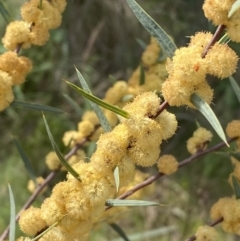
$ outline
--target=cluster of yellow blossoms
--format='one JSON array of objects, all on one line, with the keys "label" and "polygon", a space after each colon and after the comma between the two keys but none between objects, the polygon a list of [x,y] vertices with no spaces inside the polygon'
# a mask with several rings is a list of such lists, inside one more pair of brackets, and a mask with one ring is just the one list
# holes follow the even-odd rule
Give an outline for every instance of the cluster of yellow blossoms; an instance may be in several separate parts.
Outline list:
[{"label": "cluster of yellow blossoms", "polygon": [[238,58],[236,54],[228,45],[216,43],[208,52],[204,58],[201,56],[205,48],[212,38],[214,36],[210,33],[205,33],[201,32],[193,36],[188,47],[183,47],[176,50],[172,60],[168,59],[166,66],[169,76],[162,86],[162,93],[166,101],[172,106],[186,105],[190,107],[195,108],[191,102],[191,96],[195,93],[198,95],[208,103],[211,103],[213,96],[213,91],[206,80],[206,75],[208,74],[216,76],[219,78],[225,78],[233,74],[236,70]]},{"label": "cluster of yellow blossoms", "polygon": [[232,16],[228,17],[230,9],[236,0],[226,0],[222,1],[216,0],[205,0],[205,1],[203,5],[204,15],[205,13],[206,18],[212,21],[214,25],[225,25],[227,29],[227,32],[229,36],[232,40],[236,42],[240,42],[240,27],[239,23],[240,13],[240,9],[237,10]]},{"label": "cluster of yellow blossoms", "polygon": [[[74,170],[80,175],[81,182],[68,173],[66,181],[56,184],[52,191],[52,195],[46,199],[40,208],[34,208],[32,207],[21,214],[19,224],[23,232],[29,235],[35,235],[42,230],[58,221],[58,225],[45,234],[40,240],[87,240],[88,234],[93,224],[104,216],[106,199],[113,198],[116,193],[115,181],[113,172],[116,167],[119,167],[120,188],[128,185],[133,179],[135,172],[135,165],[146,167],[156,165],[160,152],[160,147],[162,140],[170,138],[175,132],[177,127],[177,122],[174,115],[167,112],[161,118],[161,114],[156,118],[151,118],[157,114],[160,103],[160,99],[154,92],[145,92],[136,97],[132,102],[127,104],[123,109],[127,111],[130,115],[129,119],[120,118],[120,123],[109,133],[102,134],[97,142],[97,149],[91,158],[89,163],[80,161],[73,165]],[[167,127],[169,122],[173,128],[170,131]],[[162,128],[161,123],[167,128]],[[178,161],[174,161],[175,166]]]},{"label": "cluster of yellow blossoms", "polygon": [[23,5],[21,8],[21,12],[22,20],[10,22],[7,27],[6,32],[2,40],[3,45],[8,51],[1,55],[0,56],[0,111],[4,110],[12,102],[14,98],[12,90],[12,86],[22,84],[24,81],[27,74],[32,68],[31,60],[22,56],[18,56],[19,48],[28,48],[32,45],[44,45],[49,38],[49,30],[56,28],[61,24],[61,14],[64,10],[66,6],[66,0],[31,0]]}]

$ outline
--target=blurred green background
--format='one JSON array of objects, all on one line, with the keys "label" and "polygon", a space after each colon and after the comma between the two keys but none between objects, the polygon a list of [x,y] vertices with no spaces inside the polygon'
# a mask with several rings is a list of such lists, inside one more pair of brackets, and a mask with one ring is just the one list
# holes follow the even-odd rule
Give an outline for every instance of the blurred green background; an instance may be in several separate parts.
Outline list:
[{"label": "blurred green background", "polygon": [[[62,109],[66,114],[45,114],[58,146],[62,147],[61,137],[65,131],[75,129],[81,115],[74,110],[63,95],[67,94],[75,100],[84,111],[85,106],[83,98],[67,86],[63,79],[78,83],[74,68],[74,64],[89,82],[94,94],[101,97],[112,83],[110,75],[117,79],[127,80],[138,65],[143,50],[135,39],[140,39],[146,43],[149,43],[149,35],[138,22],[126,4],[125,0],[69,0],[67,8],[63,16],[63,21],[60,28],[51,32],[51,38],[45,46],[23,50],[19,53],[32,59],[34,66],[33,71],[29,74],[25,83],[15,89],[15,99],[43,104]],[[164,178],[157,182],[155,194],[146,198],[167,205],[162,207],[134,209],[118,222],[124,229],[126,233],[133,233],[166,227],[174,226],[173,230],[162,236],[160,240],[183,240],[194,233],[197,227],[210,221],[209,210],[212,204],[220,197],[233,194],[227,182],[228,176],[232,169],[230,159],[219,155],[211,154],[183,168],[177,173],[169,178]],[[0,234],[9,222],[9,202],[7,184],[11,184],[16,201],[18,211],[30,195],[26,189],[27,182],[29,177],[22,161],[12,140],[13,136],[17,138],[27,153],[37,175],[46,177],[49,172],[44,163],[45,155],[52,150],[45,129],[42,117],[40,112],[19,109],[11,107],[0,113],[0,130],[2,134],[0,141],[1,148],[0,155]],[[201,7],[203,1],[188,0],[139,0],[140,5],[173,37],[178,47],[186,45],[189,37],[198,31],[214,31],[214,27],[205,19]],[[179,122],[178,132],[173,138],[163,145],[162,153],[174,154],[180,161],[189,156],[186,150],[186,142],[196,128],[196,121],[206,128],[212,129],[204,118],[195,111],[184,108],[170,108],[169,110],[176,114]],[[224,128],[231,119],[240,117],[239,104],[227,80],[209,79],[215,91],[214,103],[212,107]],[[117,236],[108,225],[104,224],[93,233],[91,240],[112,240]],[[20,0],[9,0],[4,2],[15,19],[20,19],[19,7],[26,1]],[[0,15],[0,35],[4,35],[6,24],[4,20]],[[219,228],[222,237],[218,240],[237,240],[235,236],[223,234]],[[49,190],[44,197],[40,197],[34,205],[39,205],[44,198],[50,194]],[[240,50],[239,45],[231,44],[238,54]],[[140,240],[159,240],[159,237],[145,238]],[[220,141],[216,134],[211,145]],[[4,48],[0,44],[0,53],[5,52]],[[150,169],[149,172],[156,174],[156,170]],[[237,81],[240,77],[238,72],[235,76]],[[60,180],[64,176],[60,176],[55,180]]]}]

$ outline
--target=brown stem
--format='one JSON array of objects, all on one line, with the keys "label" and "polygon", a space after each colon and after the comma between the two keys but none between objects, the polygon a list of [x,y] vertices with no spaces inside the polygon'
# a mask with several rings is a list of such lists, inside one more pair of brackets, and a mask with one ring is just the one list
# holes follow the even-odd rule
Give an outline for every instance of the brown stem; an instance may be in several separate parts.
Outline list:
[{"label": "brown stem", "polygon": [[[130,196],[137,191],[149,185],[160,178],[166,174],[163,173],[159,173],[155,175],[150,177],[146,180],[141,183],[137,184],[136,186],[122,194],[116,199],[125,199]],[[226,146],[226,144],[225,142],[221,142],[213,147],[206,150],[204,150],[200,151],[186,159],[180,162],[179,161],[178,169],[188,164],[194,160],[198,158],[211,152],[213,152]],[[231,138],[226,141],[229,143],[230,143],[236,140],[238,138]],[[108,206],[107,208],[106,206],[106,210],[107,210],[113,207]]]},{"label": "brown stem", "polygon": [[167,108],[169,105],[167,101],[165,100],[159,107],[156,114],[153,116],[149,116],[149,118],[155,119],[156,118],[161,114],[163,110]]},{"label": "brown stem", "polygon": [[223,25],[219,25],[215,32],[213,37],[209,43],[205,48],[203,52],[201,57],[204,58],[205,58],[205,57],[207,54],[209,50],[216,42],[218,40],[220,35],[225,28],[225,26]]},{"label": "brown stem", "polygon": [[[20,214],[22,211],[30,207],[30,205],[34,202],[41,191],[44,187],[52,181],[58,172],[59,171],[52,171],[46,178],[43,183],[38,186],[34,192],[29,198],[18,213],[17,214],[15,218],[16,222],[19,220]],[[94,132],[89,136],[85,138],[79,143],[78,143],[63,157],[67,160],[72,156],[78,152],[76,151],[84,145],[89,139],[95,131],[99,126],[98,124],[95,128]],[[0,241],[4,241],[7,237],[9,233],[9,230],[10,226],[8,226],[4,231],[0,237]]]}]

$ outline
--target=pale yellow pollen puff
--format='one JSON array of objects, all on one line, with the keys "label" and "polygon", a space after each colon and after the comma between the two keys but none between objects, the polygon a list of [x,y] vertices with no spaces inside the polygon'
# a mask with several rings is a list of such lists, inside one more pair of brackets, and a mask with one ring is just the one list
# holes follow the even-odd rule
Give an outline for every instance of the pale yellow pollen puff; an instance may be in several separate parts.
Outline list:
[{"label": "pale yellow pollen puff", "polygon": [[166,72],[166,67],[164,63],[160,63],[150,67],[147,73],[148,74],[152,74],[157,77],[163,80],[167,78],[166,77],[168,76],[167,70]]},{"label": "pale yellow pollen puff", "polygon": [[170,106],[175,106],[188,105],[192,104],[190,102],[190,96],[194,93],[194,89],[192,85],[185,85],[180,82],[175,80],[174,77],[175,76],[169,76],[167,80],[163,83],[162,88],[162,93],[164,97],[164,99],[168,102]]},{"label": "pale yellow pollen puff", "polygon": [[[105,167],[105,171],[100,168],[95,163],[89,162],[91,163],[78,163],[73,166],[74,170],[78,173],[81,179],[81,186],[84,197],[83,203],[86,202],[86,206],[90,205],[92,207],[101,203],[105,202],[107,198],[112,197],[113,193],[111,192],[113,191],[112,186],[116,184],[114,184],[114,179],[112,170],[106,169]],[[74,178],[69,172],[67,176],[69,184],[72,185],[77,182],[75,178]],[[67,196],[72,195],[71,193]]]},{"label": "pale yellow pollen puff", "polygon": [[30,34],[30,27],[28,23],[23,21],[16,21],[9,23],[9,24],[6,29],[6,32],[2,40],[3,44],[6,49],[14,51],[17,47],[20,43],[21,44],[21,48],[29,48],[30,46],[29,36]]},{"label": "pale yellow pollen puff", "polygon": [[88,111],[84,112],[84,113],[82,117],[82,120],[85,121],[85,120],[89,121],[94,125],[100,124],[99,123],[99,121],[97,116],[95,112],[93,111]]},{"label": "pale yellow pollen puff", "polygon": [[156,45],[155,44],[151,44],[147,46],[145,51],[144,52],[142,56],[142,61],[143,65],[148,67],[154,64],[156,64],[159,57],[160,52],[160,48]]},{"label": "pale yellow pollen puff", "polygon": [[202,127],[200,127],[193,133],[193,137],[189,138],[187,142],[187,148],[189,152],[189,153],[194,154],[200,150],[203,150],[207,148],[207,144],[211,141],[212,137],[212,133],[206,129]]},{"label": "pale yellow pollen puff", "polygon": [[17,85],[23,83],[25,79],[27,73],[31,71],[32,67],[32,64],[31,60],[23,56],[21,56],[19,57],[16,52],[10,51],[8,51],[1,55],[0,56],[0,70],[7,72],[12,78],[12,83],[13,85]]},{"label": "pale yellow pollen puff", "polygon": [[219,199],[217,203],[215,203],[211,209],[211,218],[215,220],[218,218],[222,217],[223,218],[222,227],[225,232],[234,233],[239,235],[240,234],[239,230],[240,224],[239,218],[240,208],[240,200],[233,197],[231,198],[223,198]]},{"label": "pale yellow pollen puff", "polygon": [[31,207],[26,210],[22,211],[20,214],[19,225],[21,230],[28,235],[33,236],[38,232],[45,228],[46,228],[47,224],[46,223],[41,217],[41,211],[39,208]]},{"label": "pale yellow pollen puff", "polygon": [[226,25],[228,22],[228,12],[235,1],[236,0],[226,0],[222,1],[216,0],[205,0],[204,4],[203,5],[203,9],[205,17],[212,21],[215,25],[219,25],[221,24]]},{"label": "pale yellow pollen puff", "polygon": [[5,72],[0,70],[0,111],[1,111],[8,107],[13,100],[14,100],[14,96],[12,90],[12,79],[10,75],[9,77],[9,74]]},{"label": "pale yellow pollen puff", "polygon": [[167,175],[170,175],[177,171],[178,167],[178,162],[174,156],[170,155],[163,155],[163,156],[159,158],[157,165],[158,169],[158,171]]},{"label": "pale yellow pollen puff", "polygon": [[162,142],[162,130],[160,126],[156,121],[146,117],[142,118],[132,118],[126,123],[129,127],[130,141],[129,145],[127,149],[127,154],[133,162],[137,165],[144,166],[144,167],[153,165],[156,163],[160,153],[160,145]]},{"label": "pale yellow pollen puff", "polygon": [[[189,84],[194,85],[198,84],[203,80],[205,79],[206,73],[206,69],[204,64],[203,63],[204,60],[201,57],[201,53],[199,53],[198,48],[193,45],[194,46],[184,47],[180,48],[176,50],[172,61],[173,66],[172,71],[168,74],[172,74],[176,80],[180,81],[184,84],[189,85]],[[168,66],[165,68],[170,69]],[[169,63],[171,62],[167,62],[167,64]]]},{"label": "pale yellow pollen puff", "polygon": [[31,32],[29,38],[30,38],[30,42],[35,45],[41,46],[45,44],[49,40],[50,36],[49,31],[46,26],[45,26],[41,23],[36,23],[38,24],[33,24],[31,27]]},{"label": "pale yellow pollen puff", "polygon": [[222,79],[228,77],[234,73],[236,72],[238,57],[236,53],[226,44],[220,44],[216,43],[208,52],[205,58],[208,73]]},{"label": "pale yellow pollen puff", "polygon": [[122,159],[126,152],[126,150],[129,144],[129,132],[128,127],[124,124],[118,124],[111,132],[102,134],[99,139],[97,143],[97,151],[93,154],[91,162],[95,163],[96,162],[100,162],[98,166],[102,165],[110,169],[114,169],[116,166],[120,164]]},{"label": "pale yellow pollen puff", "polygon": [[[195,86],[195,90],[194,93],[195,93],[203,99],[206,103],[210,104],[212,102],[213,98],[213,90],[210,86],[206,80],[203,80],[202,82]],[[197,108],[196,107],[192,105],[192,102],[189,106],[193,108]]]},{"label": "pale yellow pollen puff", "polygon": [[[79,162],[84,162],[84,161],[86,158],[86,154],[84,150],[79,149],[76,154],[71,156],[68,160],[68,162],[71,166]],[[66,169],[63,165],[61,169],[61,170],[66,171]]]},{"label": "pale yellow pollen puff", "polygon": [[104,113],[110,125],[113,127],[119,122],[118,117],[115,113],[111,111],[106,109],[105,111],[104,109]]},{"label": "pale yellow pollen puff", "polygon": [[63,13],[64,9],[65,10],[67,3],[67,1],[65,0],[51,0],[50,2],[54,7],[58,9],[60,13]]},{"label": "pale yellow pollen puff", "polygon": [[[124,107],[123,109],[128,112],[131,116],[138,117],[153,117],[157,112],[160,105],[161,100],[155,93],[151,92],[145,92],[135,97],[135,99],[130,103],[125,106]],[[128,121],[125,119],[125,121],[121,118],[124,122]]]},{"label": "pale yellow pollen puff", "polygon": [[55,197],[52,197],[45,199],[41,206],[41,216],[40,216],[47,224],[49,226],[61,220],[66,214],[65,206],[63,202],[62,201],[64,200],[60,200],[53,198]]},{"label": "pale yellow pollen puff", "polygon": [[32,239],[28,237],[21,237],[23,236],[19,237],[16,241],[31,241]]},{"label": "pale yellow pollen puff", "polygon": [[82,121],[78,123],[78,132],[81,132],[83,136],[87,137],[88,136],[94,131],[94,126],[91,122],[86,120],[87,121]]},{"label": "pale yellow pollen puff", "polygon": [[45,159],[46,164],[50,170],[55,171],[53,170],[58,170],[60,168],[61,164],[61,163],[58,157],[54,151],[49,152],[46,156]]},{"label": "pale yellow pollen puff", "polygon": [[121,101],[123,97],[123,96],[127,94],[128,87],[126,82],[124,81],[117,81],[114,85],[114,86],[108,89],[105,95],[104,101],[108,102],[109,103],[114,105]]},{"label": "pale yellow pollen puff", "polygon": [[68,146],[73,147],[76,143],[80,142],[84,139],[84,135],[83,134],[76,131],[68,131],[66,132],[65,132],[63,137],[62,140],[65,146]]},{"label": "pale yellow pollen puff", "polygon": [[196,240],[199,241],[217,241],[218,236],[217,232],[213,227],[205,225],[206,226],[201,226],[197,229],[196,236]]},{"label": "pale yellow pollen puff", "polygon": [[118,166],[119,168],[120,186],[121,187],[127,186],[129,183],[133,181],[135,173],[135,165],[132,161],[128,156],[125,156],[122,161],[120,165]]},{"label": "pale yellow pollen puff", "polygon": [[41,14],[41,9],[40,11],[39,4],[40,2],[36,0],[32,0],[28,2],[27,2],[22,5],[20,11],[21,9],[21,15],[23,20],[29,23],[36,22],[39,18]]},{"label": "pale yellow pollen puff", "polygon": [[177,124],[176,116],[174,114],[167,112],[169,111],[164,110],[155,120],[161,126],[162,132],[162,139],[166,140],[173,136],[176,131],[178,122]]},{"label": "pale yellow pollen puff", "polygon": [[[54,29],[58,27],[61,23],[61,18],[62,18],[61,14],[58,9],[53,6],[50,2],[46,0],[42,0],[42,7],[38,9],[40,10],[40,14],[39,12],[36,8],[40,7],[39,6],[39,0],[31,0],[29,4],[26,8],[25,6],[22,11],[21,11],[23,19],[30,22],[30,23],[34,22],[36,24],[40,24],[46,28],[47,29]],[[34,13],[36,13],[35,17],[34,18]],[[33,10],[30,9],[32,8]]]},{"label": "pale yellow pollen puff", "polygon": [[[42,185],[40,184],[44,183],[45,179],[44,178],[40,176],[41,177],[38,177],[36,178],[37,186],[35,184],[33,180],[29,180],[28,183],[28,187],[27,185],[28,190],[32,193],[37,189],[38,185]],[[42,189],[41,193],[43,193],[47,190],[47,186],[46,186]]]},{"label": "pale yellow pollen puff", "polygon": [[226,132],[228,136],[228,137],[232,138],[236,137],[240,137],[240,120],[234,120],[229,123],[228,124],[226,128]]},{"label": "pale yellow pollen puff", "polygon": [[201,54],[206,46],[208,45],[210,41],[213,37],[213,34],[209,32],[198,32],[193,36],[191,36],[189,45],[190,47],[195,46],[193,47],[198,47],[199,53]]},{"label": "pale yellow pollen puff", "polygon": [[233,176],[238,180],[240,181],[240,163],[236,158],[232,157],[231,156],[231,161],[234,167],[234,171],[229,175],[228,181],[233,188],[232,178]]}]

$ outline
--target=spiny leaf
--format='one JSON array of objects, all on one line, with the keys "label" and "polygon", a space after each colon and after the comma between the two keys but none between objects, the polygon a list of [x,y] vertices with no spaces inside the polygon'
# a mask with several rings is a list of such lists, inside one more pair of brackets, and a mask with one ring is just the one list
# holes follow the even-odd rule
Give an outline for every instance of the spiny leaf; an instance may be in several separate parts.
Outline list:
[{"label": "spiny leaf", "polygon": [[233,91],[234,89],[235,94],[237,97],[240,103],[240,89],[237,83],[233,77],[231,75],[229,78]]},{"label": "spiny leaf", "polygon": [[113,199],[108,199],[106,202],[106,206],[133,206],[131,207],[136,206],[159,206],[160,204],[153,202],[149,201],[137,200],[129,200]]},{"label": "spiny leaf", "polygon": [[231,8],[228,13],[228,18],[230,18],[240,7],[240,0],[236,0],[233,4]]},{"label": "spiny leaf", "polygon": [[172,40],[160,26],[143,10],[139,4],[137,4],[135,0],[126,0],[129,6],[135,15],[143,26],[149,33],[152,36],[156,39],[167,56],[171,58],[173,57],[174,53],[177,48],[175,44]]},{"label": "spiny leaf", "polygon": [[66,94],[63,94],[63,95],[71,106],[72,106],[76,113],[80,116],[81,116],[83,111],[82,110],[79,106],[76,101],[71,98],[71,97]]},{"label": "spiny leaf", "polygon": [[116,168],[114,170],[114,176],[116,187],[116,192],[118,192],[120,183],[119,171],[119,167],[117,165]]},{"label": "spiny leaf", "polygon": [[0,0],[0,12],[3,17],[7,23],[9,23],[13,21],[15,19],[13,19],[5,5],[3,0]]},{"label": "spiny leaf", "polygon": [[227,142],[226,137],[221,125],[218,120],[216,116],[209,105],[201,98],[196,94],[194,93],[191,97],[191,101],[194,106],[202,113],[212,126],[221,139],[225,142],[227,146],[229,146]]},{"label": "spiny leaf", "polygon": [[236,199],[240,199],[240,188],[239,183],[235,176],[233,175],[232,174],[232,179],[233,187]]},{"label": "spiny leaf", "polygon": [[81,179],[79,175],[69,164],[65,159],[58,148],[53,137],[48,124],[46,119],[44,115],[43,116],[44,122],[48,135],[49,138],[52,145],[53,149],[58,157],[63,166],[68,170],[68,172],[72,174],[77,180],[81,181]]},{"label": "spiny leaf", "polygon": [[35,241],[39,240],[42,236],[48,232],[60,222],[58,221],[52,224],[52,225],[42,232],[37,236],[32,239],[31,240],[31,241]]},{"label": "spiny leaf", "polygon": [[37,183],[36,176],[33,169],[29,159],[27,155],[19,142],[15,137],[13,140],[23,161],[26,169],[30,177],[33,181],[35,184],[35,186],[39,185]]},{"label": "spiny leaf", "polygon": [[16,100],[14,100],[11,104],[10,106],[15,107],[21,107],[26,109],[30,109],[40,111],[44,111],[56,113],[65,113],[62,110],[55,108],[43,105],[30,103]]},{"label": "spiny leaf", "polygon": [[16,213],[15,208],[15,203],[13,194],[10,184],[8,184],[9,195],[10,203],[10,224],[9,237],[9,241],[15,241],[15,234],[16,224],[15,217]]},{"label": "spiny leaf", "polygon": [[121,238],[122,236],[122,239],[126,241],[130,241],[125,233],[121,227],[115,223],[110,223],[110,225],[113,229],[114,230],[118,233]]},{"label": "spiny leaf", "polygon": [[129,118],[129,113],[115,106],[109,104],[96,97],[91,94],[90,94],[79,87],[67,81],[65,82],[70,85],[73,89],[77,90],[80,94],[87,98],[98,105],[115,113],[125,118]]},{"label": "spiny leaf", "polygon": [[[102,127],[105,132],[110,132],[112,129],[110,124],[102,110],[97,104],[91,101],[90,100],[90,104],[92,107],[97,116]],[[87,83],[82,75],[77,68],[75,68],[77,73],[77,75],[81,85],[82,85],[84,91],[92,95],[91,91],[88,86]]]},{"label": "spiny leaf", "polygon": [[140,86],[145,84],[145,71],[143,65],[140,65],[140,75],[139,84]]}]

